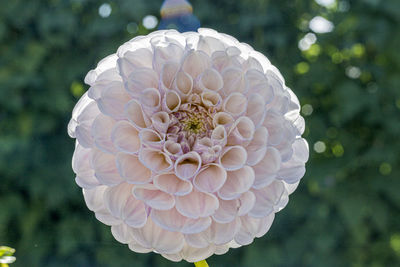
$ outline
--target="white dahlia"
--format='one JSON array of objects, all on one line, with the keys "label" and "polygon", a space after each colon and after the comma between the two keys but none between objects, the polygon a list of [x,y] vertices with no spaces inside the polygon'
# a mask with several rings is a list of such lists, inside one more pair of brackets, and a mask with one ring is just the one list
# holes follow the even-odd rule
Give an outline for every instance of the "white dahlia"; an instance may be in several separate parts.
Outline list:
[{"label": "white dahlia", "polygon": [[115,54],[108,56],[86,75],[85,81],[90,87],[77,104],[68,127],[70,136],[77,139],[72,165],[76,176],[76,183],[83,188],[84,199],[99,221],[111,226],[112,233],[116,240],[129,246],[132,251],[144,253],[154,251],[173,261],[185,260],[189,262],[200,261],[214,254],[225,254],[229,248],[251,244],[254,238],[263,236],[269,229],[276,213],[288,203],[288,197],[296,188],[305,171],[305,163],[308,159],[308,144],[301,136],[304,130],[304,120],[299,114],[299,101],[292,91],[285,86],[283,77],[265,56],[230,36],[208,29],[201,29],[197,32],[178,33],[172,30],[154,32],[146,36],[139,36],[122,45]]}]

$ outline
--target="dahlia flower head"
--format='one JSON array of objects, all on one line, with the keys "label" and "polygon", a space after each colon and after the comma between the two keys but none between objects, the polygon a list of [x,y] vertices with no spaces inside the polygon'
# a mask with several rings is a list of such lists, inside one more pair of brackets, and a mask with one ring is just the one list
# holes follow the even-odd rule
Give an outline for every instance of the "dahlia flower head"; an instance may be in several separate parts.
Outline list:
[{"label": "dahlia flower head", "polygon": [[197,262],[215,254],[224,254],[231,248],[247,245],[267,233],[277,212],[284,208],[305,172],[305,164],[308,159],[308,144],[301,136],[304,131],[304,119],[299,115],[300,107],[297,97],[285,84],[282,76],[265,56],[230,36],[210,29],[200,29],[196,32],[179,33],[173,30],[163,30],[136,37],[119,47],[117,52],[100,61],[95,69],[87,74],[85,81],[90,87],[75,106],[68,128],[70,136],[77,139],[72,162],[77,184],[82,188],[86,204],[100,222],[110,226],[114,238],[138,253],[156,252],[173,261]]}]

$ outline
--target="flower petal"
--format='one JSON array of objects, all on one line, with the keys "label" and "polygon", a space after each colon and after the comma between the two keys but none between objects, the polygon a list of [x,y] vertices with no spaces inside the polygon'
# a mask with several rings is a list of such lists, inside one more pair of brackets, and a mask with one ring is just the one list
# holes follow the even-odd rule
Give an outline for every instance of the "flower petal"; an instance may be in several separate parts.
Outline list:
[{"label": "flower petal", "polygon": [[155,209],[162,210],[168,210],[175,206],[175,200],[171,195],[159,190],[158,188],[151,184],[146,184],[148,185],[136,186],[134,187],[132,192],[136,199],[140,200],[144,202],[149,206]]},{"label": "flower petal", "polygon": [[281,199],[286,192],[284,184],[280,181],[274,181],[269,185],[263,188],[257,190],[253,190],[254,195],[255,193],[256,201],[253,209],[249,212],[249,216],[257,218],[262,218],[268,216],[272,212],[274,212]]},{"label": "flower petal", "polygon": [[181,156],[175,161],[175,172],[176,176],[184,180],[190,179],[191,178],[196,175],[196,173],[200,170],[201,164],[202,163],[200,155],[196,152],[192,151]]},{"label": "flower petal", "polygon": [[182,64],[182,70],[189,74],[193,79],[195,79],[208,68],[210,67],[211,63],[210,59],[207,55],[207,54],[201,51],[197,51],[191,50],[184,58]]},{"label": "flower petal", "polygon": [[231,147],[227,147],[223,150],[222,154],[219,159],[219,164],[220,164],[228,171],[232,171],[237,170],[243,167],[247,159],[247,154],[245,149],[241,146],[229,146]]},{"label": "flower petal", "polygon": [[278,150],[272,147],[268,147],[264,158],[257,164],[253,168],[255,172],[255,177],[254,188],[261,188],[266,186],[273,182],[276,177],[281,165],[281,158]]},{"label": "flower petal", "polygon": [[214,195],[194,190],[190,194],[183,196],[176,196],[176,209],[183,215],[190,218],[197,219],[200,217],[207,217],[213,214],[218,208],[218,199]]},{"label": "flower petal", "polygon": [[243,94],[239,93],[231,93],[224,101],[223,106],[223,110],[228,113],[232,115],[234,117],[238,117],[244,114],[247,108],[247,99]]},{"label": "flower petal", "polygon": [[150,122],[151,123],[147,117],[143,112],[141,105],[137,100],[133,99],[125,105],[125,108],[124,108],[126,116],[131,123],[138,129],[147,128],[145,127],[150,126]]},{"label": "flower petal", "polygon": [[157,173],[167,172],[173,168],[173,164],[169,156],[162,152],[158,150],[155,150],[147,148],[142,148],[139,153],[139,159],[143,165],[147,167],[149,169]]},{"label": "flower petal", "polygon": [[113,118],[102,114],[99,114],[94,121],[92,125],[92,129],[91,130],[95,145],[100,149],[105,152],[108,153],[115,153],[116,151],[111,138],[111,133],[114,126],[116,122]]},{"label": "flower petal", "polygon": [[145,184],[151,181],[151,171],[142,164],[137,156],[129,154],[123,153],[118,153],[116,157],[117,164],[118,170],[121,176],[125,179],[127,183],[134,184]]},{"label": "flower petal", "polygon": [[139,96],[144,89],[149,88],[158,88],[158,75],[153,69],[147,68],[137,68],[132,71],[129,75],[127,81],[125,82],[125,86],[128,92],[134,97],[135,97]]},{"label": "flower petal", "polygon": [[153,178],[153,182],[156,187],[165,192],[172,195],[181,196],[189,194],[192,190],[193,187],[191,182],[189,181],[183,180],[179,178],[173,173],[168,173],[166,174],[161,174],[154,177]]},{"label": "flower petal", "polygon": [[229,200],[237,198],[243,193],[249,190],[253,184],[255,178],[255,174],[253,169],[248,166],[244,166],[244,167],[235,171],[227,171],[227,178],[225,183],[221,189],[219,190],[218,194],[221,198],[225,200]]},{"label": "flower petal", "polygon": [[140,144],[139,131],[132,126],[129,122],[125,121],[120,121],[118,122],[117,122],[112,130],[111,134],[111,138],[115,147],[124,152],[133,154],[138,152],[140,148]]},{"label": "flower petal", "polygon": [[112,186],[119,184],[125,180],[119,175],[118,170],[116,165],[115,156],[111,154],[105,153],[97,149],[92,149],[92,156],[91,161],[95,174],[96,178],[103,184],[107,185]]},{"label": "flower petal", "polygon": [[227,173],[223,167],[221,165],[217,164],[209,164],[209,165],[202,169],[196,176],[193,181],[194,186],[199,190],[203,192],[207,192],[212,193],[218,191],[224,184],[227,178]]}]

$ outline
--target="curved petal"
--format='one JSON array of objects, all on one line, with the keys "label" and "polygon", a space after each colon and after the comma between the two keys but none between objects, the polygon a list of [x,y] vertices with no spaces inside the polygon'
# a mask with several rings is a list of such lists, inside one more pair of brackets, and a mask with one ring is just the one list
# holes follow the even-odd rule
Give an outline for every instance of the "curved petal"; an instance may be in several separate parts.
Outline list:
[{"label": "curved petal", "polygon": [[268,231],[271,226],[274,219],[274,213],[271,213],[270,215],[262,219],[258,219],[247,216],[243,216],[239,218],[241,218],[241,227],[238,233],[235,237],[234,241],[241,245],[247,245],[253,242],[254,238],[263,236]]},{"label": "curved petal", "polygon": [[225,200],[219,199],[219,206],[218,208],[212,216],[212,217],[216,222],[221,223],[228,223],[232,221],[236,218],[237,214],[238,206],[239,204],[237,200]]},{"label": "curved petal", "polygon": [[256,129],[254,133],[253,138],[250,143],[246,148],[246,149],[248,156],[246,164],[253,166],[260,162],[264,157],[266,153],[267,149],[268,133],[267,129],[264,127],[260,127]]},{"label": "curved petal", "polygon": [[229,200],[237,198],[243,193],[249,190],[254,183],[255,175],[254,171],[250,166],[245,166],[239,170],[233,171],[227,171],[227,178],[225,183],[221,189],[219,190],[218,194],[222,199]]},{"label": "curved petal", "polygon": [[212,193],[218,191],[224,184],[227,178],[227,173],[223,167],[218,164],[209,164],[209,165],[202,169],[195,177],[193,181],[193,184],[199,191]]},{"label": "curved petal", "polygon": [[111,154],[105,153],[97,149],[93,149],[92,152],[91,164],[92,164],[97,180],[106,185],[113,186],[119,184],[125,180],[119,175],[118,170],[116,165],[115,156]]},{"label": "curved petal", "polygon": [[193,85],[193,81],[192,77],[188,74],[180,70],[177,74],[173,83],[173,89],[178,93],[182,100],[186,100],[191,93],[192,93]]},{"label": "curved petal", "polygon": [[248,100],[248,104],[246,112],[246,116],[250,118],[253,122],[256,128],[260,125],[261,125],[265,118],[266,113],[265,102],[264,102],[262,97],[258,94],[253,94],[249,96]]},{"label": "curved petal", "polygon": [[138,152],[141,144],[139,136],[139,131],[130,124],[129,122],[125,121],[120,121],[118,122],[117,122],[112,130],[111,134],[111,138],[113,143],[115,147],[124,152],[128,153],[133,154]]},{"label": "curved petal", "polygon": [[210,91],[217,92],[222,89],[223,85],[223,81],[222,77],[218,72],[218,71],[212,68],[208,69],[207,69],[199,76],[197,86],[200,91]]},{"label": "curved petal", "polygon": [[232,115],[234,117],[238,117],[244,114],[246,111],[248,104],[247,98],[242,94],[240,93],[236,93],[236,92],[227,96],[227,97],[224,101],[223,106],[223,110],[228,113]]},{"label": "curved petal", "polygon": [[255,193],[256,201],[253,209],[249,212],[249,216],[257,218],[262,218],[268,216],[271,212],[277,211],[276,208],[281,200],[283,196],[286,192],[284,185],[281,181],[274,181],[269,185],[263,188],[257,190],[253,190],[254,195]]},{"label": "curved petal", "polygon": [[114,126],[116,122],[113,118],[102,114],[99,114],[94,121],[92,125],[92,129],[91,130],[95,145],[100,149],[105,152],[108,153],[115,153],[116,151],[111,138],[111,133]]},{"label": "curved petal", "polygon": [[212,221],[210,217],[205,217],[197,219],[188,218],[182,215],[174,208],[170,210],[166,211],[151,209],[151,217],[154,223],[155,223],[164,229],[169,231],[176,232],[178,231],[184,234],[189,234],[198,233],[203,231],[210,226],[211,222]]},{"label": "curved petal", "polygon": [[147,68],[137,68],[132,71],[129,75],[125,83],[125,86],[128,92],[134,97],[138,97],[144,89],[149,88],[158,88],[158,75],[153,69]]},{"label": "curved petal", "polygon": [[191,178],[196,175],[196,173],[200,170],[201,164],[202,163],[200,155],[196,152],[192,151],[181,156],[175,161],[175,172],[176,176],[184,180],[190,179]]},{"label": "curved petal", "polygon": [[167,92],[166,93],[163,99],[162,105],[162,109],[168,113],[172,113],[178,111],[181,104],[181,99],[178,93],[174,91],[171,90]]},{"label": "curved petal", "polygon": [[125,179],[127,183],[134,184],[145,184],[151,181],[151,171],[142,164],[137,156],[129,154],[123,153],[118,153],[116,157],[117,164],[118,170],[121,176]]},{"label": "curved petal", "polygon": [[146,184],[148,185],[136,186],[133,188],[132,192],[136,199],[140,200],[144,202],[149,206],[152,208],[160,210],[168,210],[175,206],[175,200],[173,196],[164,192],[159,190],[158,188],[151,184]]},{"label": "curved petal", "polygon": [[223,150],[222,154],[219,159],[219,164],[220,164],[228,171],[232,171],[237,170],[243,167],[247,159],[247,154],[245,149],[241,146],[229,146],[231,147],[227,147]]},{"label": "curved petal", "polygon": [[247,191],[241,195],[239,199],[240,205],[239,209],[238,210],[238,216],[243,216],[249,213],[253,208],[255,204],[256,199],[255,194],[251,191]]},{"label": "curved petal", "polygon": [[213,145],[218,145],[222,147],[224,147],[227,143],[227,133],[225,127],[222,125],[217,125],[219,126],[215,127],[211,134],[211,138]]},{"label": "curved petal", "polygon": [[162,111],[154,114],[153,114],[151,118],[152,124],[155,130],[159,132],[161,134],[166,134],[167,131],[170,123],[170,119],[168,113],[163,111]]},{"label": "curved petal", "polygon": [[131,123],[136,127],[134,128],[140,129],[148,127],[150,124],[149,120],[145,114],[143,112],[141,105],[137,100],[133,99],[125,105],[125,112],[126,116]]},{"label": "curved petal", "polygon": [[179,178],[173,173],[169,173],[167,174],[161,174],[154,177],[153,178],[153,182],[156,187],[165,192],[172,195],[181,196],[189,194],[192,191],[193,187],[191,182],[189,181],[183,180]]},{"label": "curved petal", "polygon": [[147,148],[142,148],[139,153],[139,159],[143,165],[147,167],[149,169],[157,173],[167,172],[173,168],[173,164],[170,158],[164,153],[158,150],[155,150]]},{"label": "curved petal", "polygon": [[101,211],[104,207],[104,203],[103,199],[104,193],[108,187],[103,185],[99,186],[97,186],[91,189],[84,189],[82,190],[85,202],[90,211],[96,212]]},{"label": "curved petal", "polygon": [[145,226],[141,228],[132,229],[131,234],[134,240],[139,244],[145,248],[154,250],[160,253],[176,253],[182,250],[185,242],[182,234],[180,233],[167,231],[163,229],[157,225],[149,218]]},{"label": "curved petal", "polygon": [[221,94],[226,97],[227,96],[235,92],[242,93],[244,93],[247,89],[245,77],[244,78],[243,72],[240,68],[230,67],[228,68],[227,68],[222,72],[223,82],[224,85]]},{"label": "curved petal", "polygon": [[87,149],[83,147],[77,143],[73,156],[72,161],[72,168],[76,175],[76,179],[75,180],[78,185],[83,188],[90,189],[101,184],[99,182],[96,178],[93,170],[90,164],[91,154],[92,149]]},{"label": "curved petal", "polygon": [[255,177],[254,188],[261,188],[266,186],[273,182],[276,177],[277,177],[277,173],[280,169],[281,165],[281,158],[278,150],[272,147],[268,147],[264,158],[257,164],[253,168],[255,172]]},{"label": "curved petal", "polygon": [[102,113],[103,113],[116,119],[125,119],[124,108],[125,104],[129,102],[132,98],[126,91],[122,82],[112,82],[110,85],[102,90],[101,97],[97,101],[98,106]]},{"label": "curved petal", "polygon": [[201,192],[194,190],[190,194],[183,196],[176,196],[176,209],[183,215],[190,218],[197,219],[200,217],[207,217],[213,214],[218,208],[218,199],[214,195],[207,193]]},{"label": "curved petal", "polygon": [[149,117],[153,114],[161,110],[161,96],[159,90],[155,88],[145,88],[141,93],[140,98],[140,102],[143,108],[143,110]]},{"label": "curved petal", "polygon": [[124,221],[128,225],[132,227],[139,228],[144,226],[147,220],[147,215],[146,211],[145,206],[142,201],[136,200],[133,196],[131,191],[133,186],[125,183],[123,183],[117,186],[113,187],[108,187],[104,193],[104,199],[105,205],[112,215]]},{"label": "curved petal", "polygon": [[111,232],[114,238],[119,242],[123,244],[127,244],[133,241],[132,237],[131,236],[129,227],[124,223],[122,223],[118,225],[112,225],[111,228]]},{"label": "curved petal", "polygon": [[255,131],[255,127],[253,122],[248,117],[242,116],[236,120],[229,133],[227,141],[228,145],[238,145],[247,146],[252,139]]},{"label": "curved petal", "polygon": [[193,79],[195,79],[208,68],[209,68],[211,64],[210,59],[204,52],[200,51],[196,51],[192,50],[193,51],[188,52],[186,56],[184,58],[182,64],[182,70],[189,74]]},{"label": "curved petal", "polygon": [[163,147],[164,139],[164,138],[160,136],[157,132],[151,129],[145,128],[146,129],[142,129],[139,133],[139,137],[143,145],[150,148],[159,150]]}]

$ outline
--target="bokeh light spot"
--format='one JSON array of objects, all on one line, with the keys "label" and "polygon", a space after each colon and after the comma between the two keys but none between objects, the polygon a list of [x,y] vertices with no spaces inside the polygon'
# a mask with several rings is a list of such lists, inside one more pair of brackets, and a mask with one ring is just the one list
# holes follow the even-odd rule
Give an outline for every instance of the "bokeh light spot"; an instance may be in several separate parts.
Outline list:
[{"label": "bokeh light spot", "polygon": [[303,115],[306,116],[310,116],[312,114],[313,110],[313,109],[312,105],[308,104],[304,104],[306,105],[303,105],[301,110]]},{"label": "bokeh light spot", "polygon": [[390,246],[396,253],[400,255],[400,235],[399,233],[395,233],[397,234],[392,235],[390,239]]},{"label": "bokeh light spot", "polygon": [[107,3],[103,3],[99,8],[98,11],[99,15],[104,18],[109,17],[112,11],[111,5]]},{"label": "bokeh light spot", "polygon": [[133,22],[129,22],[131,23],[128,23],[126,28],[127,30],[130,34],[134,34],[138,31],[138,27],[137,23]]},{"label": "bokeh light spot", "polygon": [[326,148],[326,147],[325,143],[321,141],[317,141],[314,145],[313,147],[315,152],[320,153],[321,153],[325,152]]},{"label": "bokeh light spot", "polygon": [[295,70],[297,73],[301,75],[307,73],[309,70],[309,64],[306,62],[301,62],[296,65]]},{"label": "bokeh light spot", "polygon": [[158,22],[158,21],[157,17],[156,17],[152,15],[148,15],[144,17],[142,22],[144,27],[147,29],[153,29],[157,26]]},{"label": "bokeh light spot", "polygon": [[308,33],[299,41],[298,46],[301,51],[303,51],[308,50],[311,46],[313,44],[317,41],[317,38],[315,34],[313,33]]},{"label": "bokeh light spot", "polygon": [[379,168],[379,172],[383,175],[389,175],[391,173],[392,169],[392,168],[391,164],[387,163],[388,162],[385,162],[381,163],[381,164]]},{"label": "bokeh light spot", "polygon": [[353,66],[350,66],[346,68],[346,75],[350,78],[355,79],[359,78],[361,74],[361,70],[357,67]]},{"label": "bokeh light spot", "polygon": [[339,157],[343,156],[344,152],[344,148],[343,147],[340,143],[336,143],[332,148],[332,152],[334,156]]},{"label": "bokeh light spot", "polygon": [[70,90],[73,96],[78,98],[82,96],[84,92],[84,87],[82,83],[74,81],[71,85]]},{"label": "bokeh light spot", "polygon": [[331,32],[334,28],[334,24],[330,21],[320,16],[315,16],[309,23],[309,28],[316,33],[326,33]]},{"label": "bokeh light spot", "polygon": [[320,5],[325,7],[329,7],[333,6],[336,2],[336,0],[315,0],[316,3]]}]

